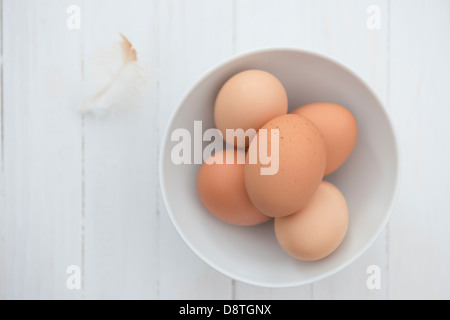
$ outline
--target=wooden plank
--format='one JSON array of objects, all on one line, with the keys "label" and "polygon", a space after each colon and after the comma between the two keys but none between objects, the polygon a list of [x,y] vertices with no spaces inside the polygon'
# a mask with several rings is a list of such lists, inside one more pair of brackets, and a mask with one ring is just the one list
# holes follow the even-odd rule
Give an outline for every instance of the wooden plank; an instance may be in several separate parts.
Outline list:
[{"label": "wooden plank", "polygon": [[[421,1],[376,1],[296,1],[130,1],[125,5],[123,1],[5,1],[3,5],[2,37],[3,99],[0,125],[3,133],[0,158],[0,231],[0,298],[205,298],[270,299],[337,298],[450,298],[449,249],[447,232],[449,205],[443,200],[450,187],[447,144],[450,133],[444,120],[448,118],[445,95],[450,73],[448,0]],[[193,254],[175,232],[164,208],[157,183],[157,155],[162,131],[172,111],[186,91],[205,70],[234,53],[269,46],[291,46],[324,52],[346,63],[366,80],[386,103],[398,130],[403,158],[402,186],[397,207],[389,227],[365,255],[341,272],[312,286],[286,289],[265,289],[234,282],[210,268]],[[81,82],[80,56],[86,59],[100,47],[118,40],[116,30],[126,34],[147,64],[150,76],[146,89],[148,96],[129,111],[106,118],[87,117],[82,121],[76,111],[72,94]],[[66,289],[66,268],[70,265],[85,266],[84,292]],[[365,286],[367,265],[381,266],[382,290],[369,290]],[[81,31],[66,29],[67,6],[79,3],[82,15]],[[366,27],[368,5],[378,5],[381,10],[381,30],[369,31]],[[387,46],[391,29],[390,54]]]},{"label": "wooden plank", "polygon": [[[257,0],[259,1],[236,1],[236,14],[235,47],[237,52],[247,51],[259,48],[272,47],[296,47],[305,49],[309,49],[312,40],[310,31],[310,11],[311,1],[305,1],[285,0],[283,1]],[[307,299],[311,298],[311,285],[284,289],[276,289],[262,288],[236,282],[235,287],[235,297],[238,299]]]},{"label": "wooden plank", "polygon": [[[133,0],[129,1],[104,1],[85,1],[82,6],[83,57],[85,62],[99,51],[121,40],[118,33],[123,33],[135,47],[138,59],[144,64],[147,77],[147,82],[142,89],[144,93],[139,99],[131,99],[130,105],[125,109],[107,117],[86,115],[84,119],[84,177],[85,229],[84,243],[85,261],[85,298],[153,299],[157,297],[158,263],[157,233],[158,228],[156,215],[157,191],[156,187],[157,175],[157,129],[158,125],[156,116],[157,102],[156,82],[157,78],[157,26],[158,22],[156,1]],[[85,69],[86,78],[90,71]]]},{"label": "wooden plank", "polygon": [[[315,2],[311,12],[313,21],[311,28],[312,38],[312,49],[323,53],[344,63],[365,80],[375,91],[383,102],[387,103],[388,51],[388,45],[389,12],[386,0],[347,0],[338,2],[330,0],[326,1]],[[387,297],[387,234],[385,230],[366,253],[349,266],[338,273],[313,285],[313,299],[381,299]],[[370,265],[376,265],[380,267],[381,277],[381,289],[369,290],[366,285],[366,281],[369,275],[365,272]],[[370,30],[367,26],[367,21],[372,13],[367,11],[370,6],[377,6],[380,10],[380,29]]]},{"label": "wooden plank", "polygon": [[236,51],[238,52],[268,47],[296,47],[305,49],[309,49],[311,45],[312,37],[310,30],[311,20],[311,8],[313,1],[284,0],[275,2],[268,0],[249,0],[245,1],[236,1],[235,15],[236,23],[235,37]]},{"label": "wooden plank", "polygon": [[2,94],[3,90],[3,64],[2,41],[3,37],[2,12],[2,2],[0,2],[0,300],[5,299],[4,290],[4,285],[3,285],[6,276],[4,270],[5,266],[4,265],[5,258],[4,251],[4,243],[5,221],[5,212],[4,189],[4,182],[3,151],[3,98]]},{"label": "wooden plank", "polygon": [[[233,24],[233,0],[221,1],[194,0],[192,1],[160,1],[159,6],[159,44],[159,113],[158,117],[162,132],[167,124],[170,115],[186,92],[204,72],[232,54]],[[211,268],[197,257],[183,242],[175,230],[169,218],[161,196],[159,202],[159,245],[160,253],[159,272],[160,278],[159,297],[165,299],[228,299],[232,297],[232,288],[230,279]]]},{"label": "wooden plank", "polygon": [[450,222],[450,204],[447,200],[450,187],[450,151],[448,147],[450,132],[448,121],[450,114],[448,95],[448,85],[450,81],[450,15],[450,2],[443,0],[425,1],[401,1],[391,1],[391,13],[390,104],[398,131],[399,141],[402,148],[402,182],[396,211],[390,223],[390,239],[389,258],[390,264],[389,297],[393,299],[450,299],[450,245],[448,229]]},{"label": "wooden plank", "polygon": [[3,1],[3,119],[5,210],[1,223],[5,225],[2,236],[3,257],[2,284],[3,297],[10,299],[78,298],[81,292],[66,288],[66,270],[69,265],[81,265],[81,244],[80,240],[81,226],[81,128],[80,119],[69,93],[80,84],[80,35],[66,28],[66,9],[69,1],[38,1]]}]

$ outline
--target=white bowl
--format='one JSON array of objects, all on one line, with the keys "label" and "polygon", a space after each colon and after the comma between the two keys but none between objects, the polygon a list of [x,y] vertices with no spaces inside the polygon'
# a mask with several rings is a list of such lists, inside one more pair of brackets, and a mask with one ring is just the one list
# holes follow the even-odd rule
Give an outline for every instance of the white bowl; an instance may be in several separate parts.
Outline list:
[{"label": "white bowl", "polygon": [[[374,241],[388,221],[397,191],[399,166],[397,144],[393,128],[381,103],[374,93],[359,77],[341,64],[318,54],[295,49],[269,49],[239,55],[212,69],[193,86],[173,114],[163,138],[160,162],[160,177],[163,198],[174,226],[188,246],[202,259],[211,266],[231,278],[254,285],[269,287],[288,287],[310,283],[335,273],[349,264],[364,252]],[[218,220],[203,207],[196,190],[196,179],[200,165],[175,165],[171,159],[171,151],[176,142],[171,142],[171,133],[178,128],[185,128],[193,134],[193,120],[203,120],[203,130],[214,127],[213,110],[215,98],[222,84],[233,75],[246,69],[260,69],[273,73],[283,84],[287,92],[290,110],[309,103],[321,101],[335,102],[348,108],[356,118],[359,129],[358,141],[352,154],[343,166],[326,178],[340,189],[347,200],[350,215],[348,233],[339,248],[327,258],[314,262],[298,261],[286,254],[277,243],[273,229],[273,222],[254,227],[239,227],[230,225]]]}]

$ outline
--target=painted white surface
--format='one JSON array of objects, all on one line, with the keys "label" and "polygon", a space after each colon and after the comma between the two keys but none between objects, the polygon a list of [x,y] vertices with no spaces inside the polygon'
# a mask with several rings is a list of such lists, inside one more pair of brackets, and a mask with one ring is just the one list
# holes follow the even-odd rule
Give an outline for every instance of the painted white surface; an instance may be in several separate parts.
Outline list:
[{"label": "painted white surface", "polygon": [[[2,99],[0,177],[0,298],[120,298],[241,299],[450,298],[450,238],[446,229],[450,222],[450,206],[446,198],[450,189],[449,150],[450,128],[445,122],[450,116],[450,104],[446,94],[450,78],[450,3],[446,0],[345,0],[339,1],[287,0],[279,1],[233,0],[219,1],[197,0],[148,1],[74,0],[2,0]],[[209,68],[236,53],[269,46],[292,46],[322,52],[344,62],[371,85],[385,104],[396,126],[402,148],[402,183],[396,209],[388,227],[370,249],[352,265],[332,277],[311,285],[287,289],[264,289],[236,282],[216,272],[194,255],[181,240],[170,222],[159,192],[157,159],[161,136],[172,111],[190,86]],[[145,61],[150,75],[146,87],[147,95],[127,112],[107,118],[80,117],[73,95],[83,82],[83,62],[93,52],[117,39],[116,32],[123,32],[135,46],[139,58]],[[68,290],[66,268],[74,264],[83,267],[83,290]],[[381,267],[381,290],[368,290],[366,268],[373,263]],[[68,30],[66,8],[72,4],[81,6],[81,30]],[[381,30],[371,30],[366,28],[367,8],[376,4],[381,10]]]}]

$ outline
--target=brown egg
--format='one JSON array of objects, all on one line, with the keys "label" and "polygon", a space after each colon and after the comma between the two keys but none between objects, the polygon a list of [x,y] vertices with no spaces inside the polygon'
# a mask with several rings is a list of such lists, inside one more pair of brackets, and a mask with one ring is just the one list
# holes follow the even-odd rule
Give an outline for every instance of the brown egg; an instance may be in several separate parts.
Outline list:
[{"label": "brown egg", "polygon": [[[200,169],[197,180],[197,185],[198,193],[202,202],[209,212],[218,218],[228,223],[241,226],[245,226],[256,225],[268,221],[270,217],[265,216],[254,207],[247,194],[244,183],[244,164],[237,164],[238,155],[245,159],[245,152],[241,150],[236,150],[230,149],[225,152],[221,151],[212,156],[208,161],[222,158],[222,164],[217,163],[209,164],[204,163]],[[234,152],[234,164],[226,164],[226,152]]]},{"label": "brown egg", "polygon": [[276,218],[274,224],[276,237],[282,248],[290,255],[298,259],[309,261],[319,260],[331,254],[340,244],[344,238],[348,227],[348,208],[344,197],[338,189],[333,185],[327,182],[323,181],[306,207],[292,215],[280,218]]},{"label": "brown egg", "polygon": [[323,135],[327,150],[327,165],[325,171],[325,176],[334,171],[342,165],[350,155],[356,143],[358,133],[358,129],[356,121],[354,117],[350,111],[342,106],[332,103],[321,102],[309,104],[296,109],[291,113],[303,116],[311,121],[316,125]]},{"label": "brown egg", "polygon": [[[291,114],[287,114],[274,118],[264,125],[250,144],[245,167],[245,183],[248,194],[254,205],[265,214],[272,217],[282,217],[293,213],[304,207],[312,196],[322,180],[326,163],[326,150],[322,135],[312,122],[303,117]],[[251,156],[259,153],[261,145],[263,129],[267,129],[267,148],[272,158],[270,164],[263,164],[260,154],[252,164]],[[270,174],[264,174],[263,169],[268,167],[274,167],[279,170]],[[274,141],[270,133],[272,129],[279,130],[279,135],[274,136]],[[279,142],[279,151],[275,149],[271,151],[274,142]],[[278,167],[276,168],[276,161],[278,159]]]},{"label": "brown egg", "polygon": [[[225,140],[231,145],[241,147],[248,147],[249,143],[254,135],[246,139],[244,134],[246,130],[253,129],[256,131],[268,121],[277,116],[287,113],[288,107],[287,94],[282,84],[276,77],[269,73],[261,70],[248,70],[239,73],[230,78],[221,88],[216,98],[214,110],[214,117],[216,126],[220,131]],[[226,129],[242,129],[243,131],[237,134],[238,138],[236,139],[232,136],[226,137]]]}]

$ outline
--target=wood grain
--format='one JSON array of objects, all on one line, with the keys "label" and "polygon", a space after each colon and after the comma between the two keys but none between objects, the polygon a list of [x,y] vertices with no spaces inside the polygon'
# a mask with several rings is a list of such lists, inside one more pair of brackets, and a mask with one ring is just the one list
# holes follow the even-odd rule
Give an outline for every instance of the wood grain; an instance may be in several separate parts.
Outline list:
[{"label": "wood grain", "polygon": [[2,97],[3,81],[3,58],[2,45],[3,37],[2,39],[3,31],[2,6],[2,2],[0,2],[0,300],[5,299],[4,288],[3,284],[5,280],[6,276],[4,269],[5,253],[4,254],[5,247],[4,243],[5,221],[5,210],[4,187],[4,177],[3,154],[4,156],[3,147],[3,101]]},{"label": "wood grain", "polygon": [[133,0],[128,2],[104,0],[105,1],[85,1],[83,5],[83,57],[86,61],[99,50],[120,40],[119,32],[125,35],[134,46],[138,59],[144,63],[148,78],[144,88],[142,97],[132,101],[124,110],[105,117],[85,116],[83,132],[84,200],[85,231],[84,244],[85,298],[104,298],[151,299],[157,297],[157,267],[158,263],[156,201],[157,189],[156,148],[157,142],[156,129],[158,125],[155,115],[157,107],[156,93],[157,47],[156,30],[157,12],[154,1]]},{"label": "wood grain", "polygon": [[[232,0],[222,1],[193,0],[195,1],[164,1],[160,2],[159,57],[159,109],[158,120],[161,125],[161,132],[168,122],[169,116],[187,91],[203,73],[224,59],[229,57],[232,52],[233,24]],[[160,252],[159,273],[159,297],[165,299],[230,299],[232,295],[232,289],[231,280],[210,267],[198,258],[181,239],[175,230],[167,214],[162,198],[159,199],[159,248]],[[159,134],[159,142],[163,139]]]},{"label": "wood grain", "polygon": [[450,112],[448,94],[448,85],[450,81],[450,2],[435,0],[430,2],[416,1],[391,1],[391,33],[390,104],[394,120],[398,131],[402,160],[402,180],[397,209],[390,222],[389,262],[390,278],[389,297],[395,299],[450,299],[450,245],[448,229],[450,222],[450,204],[447,200],[450,187],[449,147],[450,129],[448,122]]},{"label": "wood grain", "polygon": [[[445,199],[450,188],[449,153],[448,149],[450,106],[446,95],[450,77],[450,3],[446,0],[340,0],[280,0],[213,1],[203,0],[72,0],[2,0],[1,29],[2,74],[0,85],[0,299],[48,298],[241,299],[360,299],[450,298],[450,243],[448,233],[450,205]],[[364,79],[380,97],[397,130],[401,152],[402,181],[396,209],[388,227],[368,251],[343,271],[312,285],[285,289],[260,288],[234,281],[211,268],[191,252],[172,226],[160,194],[158,178],[158,157],[163,133],[171,114],[187,91],[205,71],[234,54],[260,48],[273,46],[302,48],[322,53],[343,62]],[[82,116],[77,112],[79,88],[87,81],[86,62],[98,49],[120,40],[117,32],[125,34],[133,44],[148,73],[143,96],[126,111],[109,117]],[[66,267],[77,264],[83,271],[83,290],[68,290]],[[81,30],[70,30],[66,27],[67,7],[74,4],[81,7]],[[378,265],[381,270],[381,290],[369,290],[366,285],[368,265]],[[366,25],[369,15],[366,8],[373,5],[380,7],[381,29],[369,30]]]},{"label": "wood grain", "polygon": [[70,90],[80,84],[80,69],[79,34],[72,32],[66,28],[66,1],[48,1],[3,1],[3,22],[9,32],[3,32],[3,60],[4,64],[3,91],[4,190],[6,203],[3,221],[5,225],[2,236],[2,244],[4,253],[2,283],[3,296],[10,299],[19,298],[77,298],[80,292],[68,290],[66,286],[66,268],[70,265],[79,265],[81,261],[81,125],[79,116],[71,103]]}]

